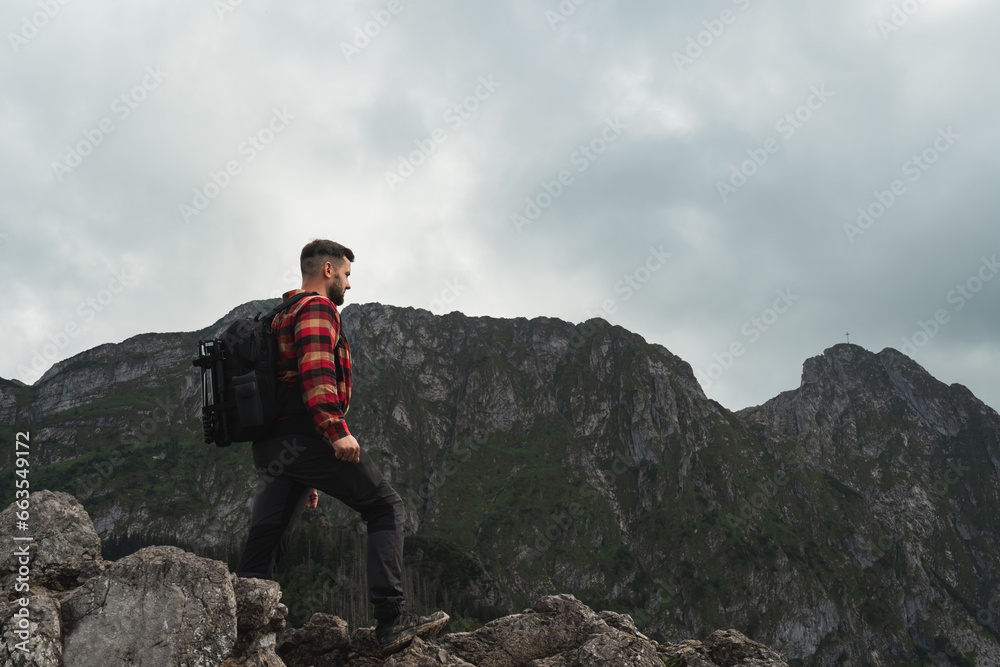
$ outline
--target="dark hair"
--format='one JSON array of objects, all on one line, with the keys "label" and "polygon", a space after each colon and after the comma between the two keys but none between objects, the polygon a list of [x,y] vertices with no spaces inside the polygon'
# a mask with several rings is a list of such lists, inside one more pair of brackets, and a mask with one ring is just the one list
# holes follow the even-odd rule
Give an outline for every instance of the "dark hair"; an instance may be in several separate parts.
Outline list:
[{"label": "dark hair", "polygon": [[344,259],[354,262],[354,253],[348,248],[338,243],[328,240],[316,239],[304,246],[300,255],[300,267],[303,278],[316,275],[328,260],[336,266],[340,266]]}]

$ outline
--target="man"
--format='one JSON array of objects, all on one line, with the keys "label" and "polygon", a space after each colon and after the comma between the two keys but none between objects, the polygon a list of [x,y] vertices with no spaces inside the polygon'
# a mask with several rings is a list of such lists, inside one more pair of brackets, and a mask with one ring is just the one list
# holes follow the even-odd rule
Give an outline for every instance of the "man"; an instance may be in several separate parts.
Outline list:
[{"label": "man", "polygon": [[275,316],[271,326],[277,337],[279,394],[283,413],[269,437],[252,443],[252,459],[258,474],[248,537],[236,573],[240,577],[270,578],[283,553],[292,527],[306,507],[317,507],[318,490],[335,497],[360,513],[367,526],[367,582],[377,624],[376,635],[384,654],[404,648],[416,636],[433,637],[449,620],[442,611],[420,618],[406,612],[402,587],[403,501],[373,465],[348,428],[344,417],[348,410],[352,384],[349,340],[343,334],[337,306],[342,306],[355,254],[348,248],[329,240],[315,240],[303,247],[300,257],[302,288],[284,293],[286,300],[303,291],[311,294]]}]

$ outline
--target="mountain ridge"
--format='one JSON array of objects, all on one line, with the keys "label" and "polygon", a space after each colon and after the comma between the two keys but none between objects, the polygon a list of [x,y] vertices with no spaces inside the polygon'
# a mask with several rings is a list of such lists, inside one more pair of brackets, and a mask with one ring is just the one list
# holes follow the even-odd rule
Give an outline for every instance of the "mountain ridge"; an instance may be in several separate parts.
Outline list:
[{"label": "mountain ridge", "polygon": [[[589,604],[632,614],[646,633],[673,640],[703,636],[717,627],[736,627],[789,657],[789,664],[831,664],[877,653],[884,664],[907,664],[932,654],[943,640],[971,655],[1000,655],[994,622],[978,622],[979,610],[989,610],[1000,564],[995,556],[1000,527],[979,508],[1000,506],[996,477],[1000,423],[996,413],[960,385],[944,385],[892,347],[875,354],[855,345],[838,344],[804,362],[801,386],[734,413],[705,396],[688,362],[641,336],[596,317],[577,325],[553,318],[491,318],[374,304],[351,304],[341,314],[355,361],[355,391],[348,420],[406,501],[408,573],[420,604],[439,605],[446,594],[470,622],[515,609],[552,591],[572,593]],[[0,412],[38,435],[38,474],[50,487],[74,493],[86,506],[106,543],[123,554],[149,543],[172,543],[227,559],[239,551],[252,479],[244,448],[214,451],[199,443],[200,389],[191,363],[197,338],[278,300],[245,303],[199,332],[143,335],[76,355],[46,380],[26,389],[0,385]],[[283,582],[295,620],[334,604],[351,606],[355,625],[366,612],[350,597],[364,588],[358,558],[357,518],[325,500],[295,534]],[[871,588],[893,593],[885,600],[866,597]]]}]

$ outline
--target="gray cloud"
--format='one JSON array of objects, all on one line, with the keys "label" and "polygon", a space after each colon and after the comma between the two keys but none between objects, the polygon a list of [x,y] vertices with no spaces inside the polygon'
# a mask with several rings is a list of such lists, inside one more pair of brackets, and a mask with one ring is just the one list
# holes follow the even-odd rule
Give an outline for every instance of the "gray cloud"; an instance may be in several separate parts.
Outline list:
[{"label": "gray cloud", "polygon": [[[991,406],[1000,408],[998,324],[1000,281],[988,280],[958,308],[957,286],[975,287],[983,259],[997,254],[994,156],[1000,147],[997,80],[989,68],[998,48],[991,29],[999,10],[982,0],[926,2],[896,30],[887,32],[893,2],[789,5],[753,0],[702,5],[587,0],[563,21],[552,18],[559,2],[423,4],[402,0],[386,26],[373,24],[390,3],[242,3],[220,18],[209,2],[150,6],[67,4],[16,51],[11,45],[41,5],[23,1],[0,9],[8,48],[0,53],[0,155],[0,272],[8,288],[0,297],[5,345],[0,355],[0,376],[33,381],[30,365],[37,352],[49,363],[93,346],[148,331],[189,330],[205,326],[238,303],[296,287],[295,259],[302,244],[317,236],[336,238],[357,251],[351,299],[503,317],[547,315],[578,322],[598,314],[672,350],[705,375],[735,342],[745,351],[707,385],[707,393],[732,409],[754,404],[797,385],[802,361],[846,337],[872,350],[903,346],[943,309],[948,319],[912,355],[943,381],[964,383]],[[845,229],[891,189],[895,180],[904,189],[861,234]],[[957,138],[924,169],[913,165],[949,127]],[[96,144],[68,174],[52,167],[82,144]],[[400,159],[420,164],[390,190],[385,173],[400,173]],[[779,289],[796,296],[785,312],[770,314]],[[532,212],[526,198],[540,208],[536,219],[519,227],[511,215]],[[199,191],[206,206],[186,222],[181,205],[196,207]],[[649,272],[651,249],[671,255]],[[276,114],[287,119],[279,132],[270,125]],[[723,202],[719,182],[735,187]],[[484,96],[481,78],[498,83]]]}]

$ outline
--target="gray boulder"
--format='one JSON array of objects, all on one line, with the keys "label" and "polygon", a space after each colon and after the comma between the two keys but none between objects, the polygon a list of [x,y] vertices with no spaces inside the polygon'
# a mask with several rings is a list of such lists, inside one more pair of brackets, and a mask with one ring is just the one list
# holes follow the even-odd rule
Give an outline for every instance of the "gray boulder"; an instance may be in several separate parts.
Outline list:
[{"label": "gray boulder", "polygon": [[149,666],[214,667],[230,654],[237,636],[237,603],[227,566],[222,562],[201,558],[175,547],[157,546],[146,548],[109,565],[104,572],[64,595],[62,599],[63,643],[63,660],[65,667]]},{"label": "gray boulder", "polygon": [[[343,667],[347,664],[352,642],[348,629],[347,622],[334,615],[316,612],[302,628],[289,630],[283,633],[277,652],[287,667]],[[370,649],[377,652],[377,644]]]},{"label": "gray boulder", "polygon": [[[58,600],[47,595],[34,595],[27,598],[29,604],[23,608],[18,599],[0,605],[0,664],[4,667],[57,667],[61,666],[62,646],[60,608]],[[22,610],[27,608],[26,615]]]},{"label": "gray boulder", "polygon": [[[30,585],[33,589],[41,587],[56,591],[63,591],[79,585],[85,580],[99,573],[103,566],[100,539],[89,516],[81,504],[72,496],[66,493],[41,490],[30,494],[28,498],[17,500],[0,513],[0,533],[17,537],[31,537],[32,541],[18,541],[13,548],[0,550],[0,576],[5,594],[14,596],[14,581],[22,567],[30,570]],[[23,511],[28,512],[27,530],[20,530],[17,514]],[[17,503],[27,500],[27,510],[22,510]]]},{"label": "gray boulder", "polygon": [[691,667],[789,667],[780,655],[767,647],[751,640],[736,630],[716,630],[704,641],[687,640],[675,645],[663,645],[658,647],[658,651],[666,664],[671,665]]},{"label": "gray boulder", "polygon": [[466,661],[453,655],[439,645],[416,638],[405,650],[386,659],[381,667],[477,667]]},{"label": "gray boulder", "polygon": [[287,607],[279,602],[282,594],[278,582],[253,578],[241,578],[234,574],[230,575],[236,600],[237,614],[237,637],[230,656],[222,663],[220,667],[285,667],[285,663],[275,653],[277,633],[284,629],[288,612]]},{"label": "gray boulder", "polygon": [[579,648],[548,658],[532,661],[532,667],[600,667],[608,665],[616,665],[632,667],[663,667],[663,663],[658,656],[654,647],[649,641],[645,641],[614,628],[610,628],[607,632],[597,634],[585,641]]},{"label": "gray boulder", "polygon": [[[449,634],[441,638],[439,644],[455,655],[479,667],[518,667],[522,665],[555,666],[610,664],[631,664],[637,667],[663,667],[652,643],[612,626],[571,594],[541,597],[531,608],[522,613],[494,620],[474,632]],[[614,662],[601,662],[607,658]]]}]

